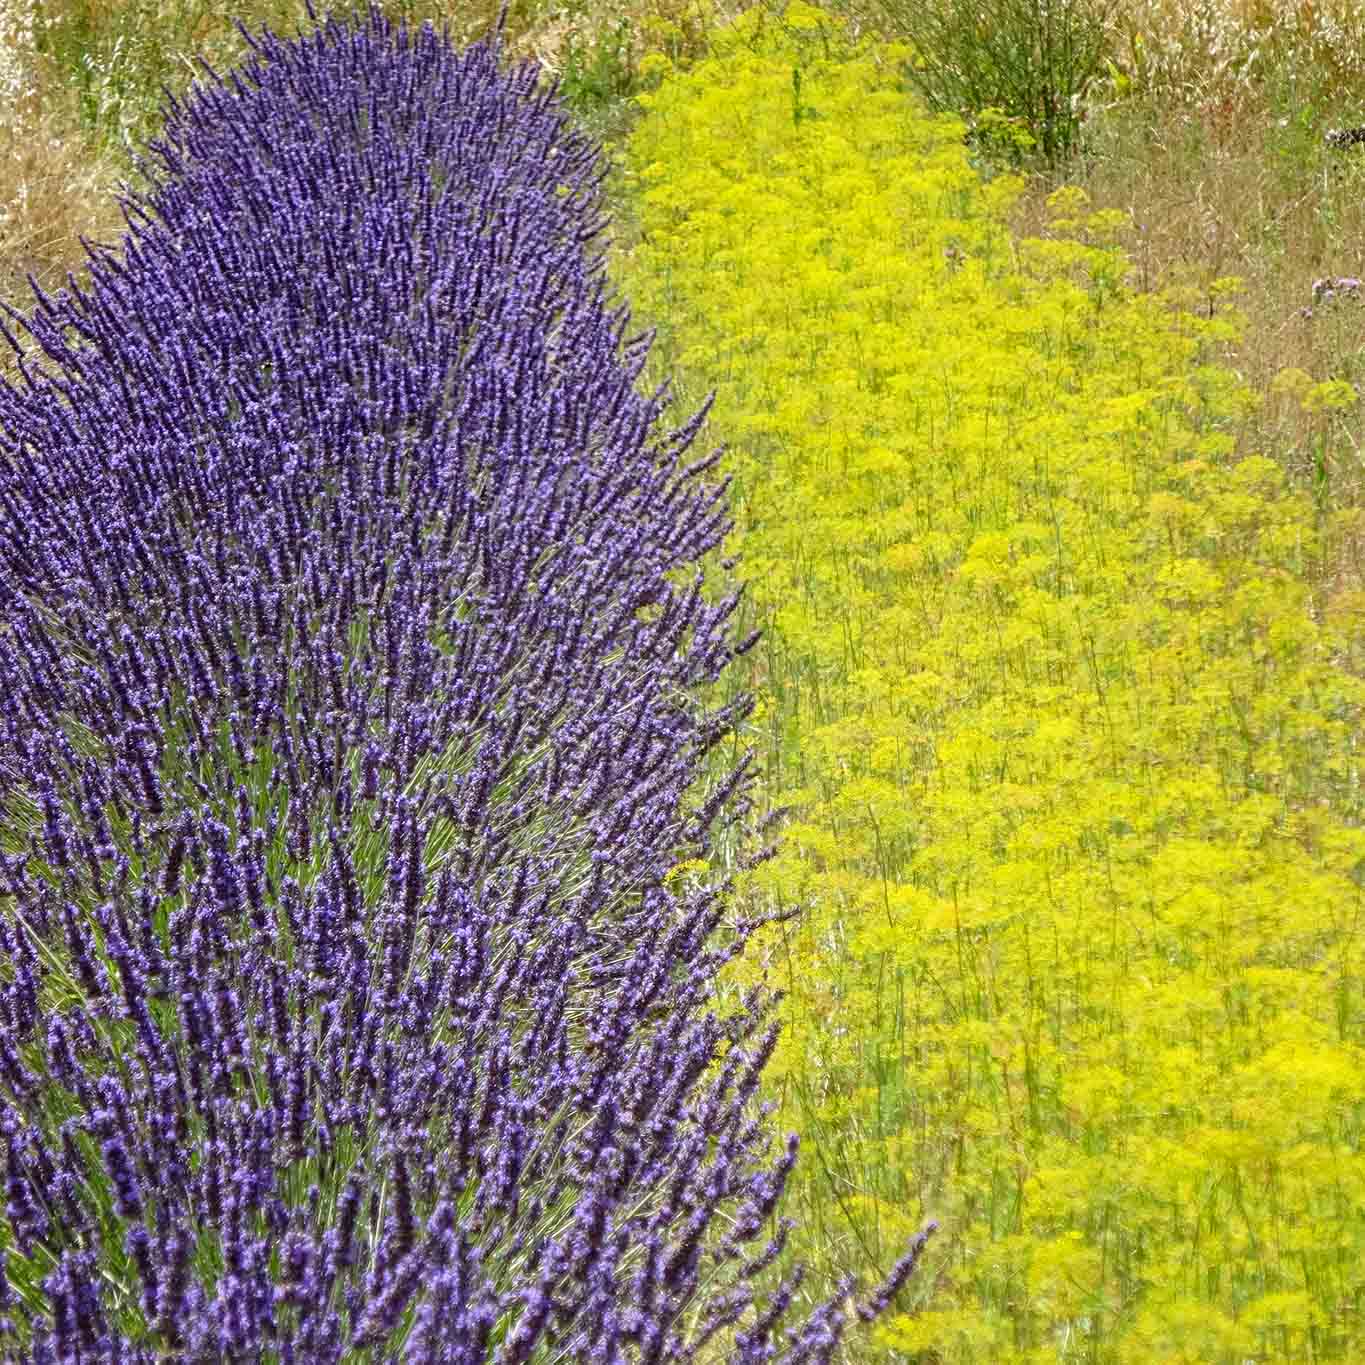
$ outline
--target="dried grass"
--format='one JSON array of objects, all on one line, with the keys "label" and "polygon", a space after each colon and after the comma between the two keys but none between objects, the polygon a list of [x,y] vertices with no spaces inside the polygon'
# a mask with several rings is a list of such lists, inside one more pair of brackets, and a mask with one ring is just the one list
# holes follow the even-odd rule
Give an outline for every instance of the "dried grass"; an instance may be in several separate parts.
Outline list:
[{"label": "dried grass", "polygon": [[[56,96],[43,80],[43,66],[34,49],[35,14],[29,0],[4,0],[0,5],[0,298],[21,310],[32,301],[30,277],[47,290],[60,286],[70,272],[80,272],[84,258],[80,237],[97,240],[114,237],[124,224],[111,191],[118,175],[114,157],[86,137],[75,123],[69,101]],[[11,372],[15,363],[10,349],[0,342],[0,370]]]}]

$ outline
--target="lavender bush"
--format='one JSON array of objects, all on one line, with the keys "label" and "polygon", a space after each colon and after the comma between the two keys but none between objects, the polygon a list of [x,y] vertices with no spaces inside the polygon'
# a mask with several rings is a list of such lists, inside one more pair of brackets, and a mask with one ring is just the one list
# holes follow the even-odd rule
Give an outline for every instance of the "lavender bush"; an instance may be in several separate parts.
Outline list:
[{"label": "lavender bush", "polygon": [[[120,251],[91,246],[92,284],[44,296],[6,330],[25,378],[0,390],[0,1060],[5,1202],[0,1231],[0,1352],[13,1361],[545,1361],[828,1360],[843,1332],[851,1285],[789,1328],[795,1282],[770,1283],[786,1230],[773,1220],[796,1144],[775,1164],[756,1086],[776,1036],[763,995],[723,1008],[716,976],[754,926],[724,923],[723,887],[672,892],[665,873],[747,815],[748,764],[697,796],[704,760],[748,704],[707,710],[697,695],[749,641],[728,633],[736,599],[704,600],[696,564],[725,534],[724,487],[698,481],[713,460],[684,461],[704,415],[661,431],[668,393],[636,394],[649,337],[626,338],[628,312],[606,299],[599,253],[601,161],[529,69],[503,74],[495,43],[459,54],[429,29],[414,33],[372,16],[291,42],[261,34],[251,65],[170,105]],[[859,1311],[878,1314],[912,1269],[922,1238]]]}]

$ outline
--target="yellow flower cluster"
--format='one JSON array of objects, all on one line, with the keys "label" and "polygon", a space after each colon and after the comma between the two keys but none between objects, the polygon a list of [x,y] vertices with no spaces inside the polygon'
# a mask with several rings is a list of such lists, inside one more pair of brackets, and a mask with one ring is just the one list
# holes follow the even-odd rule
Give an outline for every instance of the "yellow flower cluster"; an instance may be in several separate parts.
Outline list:
[{"label": "yellow flower cluster", "polygon": [[1268,457],[1232,461],[1230,429],[1253,400],[1208,354],[1227,327],[1130,291],[1111,222],[1070,191],[1055,199],[1056,228],[1045,240],[1013,241],[1002,220],[1018,183],[973,171],[956,121],[927,117],[897,85],[902,52],[851,39],[827,13],[793,0],[782,19],[756,9],[713,38],[710,58],[651,91],[628,152],[642,241],[616,268],[639,314],[659,321],[665,361],[703,389],[715,383],[739,520],[734,542],[769,631],[751,659],[764,706],[754,727],[780,802],[796,806],[778,857],[748,875],[749,896],[807,910],[765,945],[773,983],[789,991],[778,1058],[785,1118],[806,1136],[800,1252],[832,1266],[884,1266],[927,1215],[944,1223],[918,1311],[879,1326],[865,1354],[949,1361],[1245,1361],[1365,1358],[1365,1003],[1362,999],[1361,595],[1324,596],[1308,586],[1338,538],[1361,533],[1349,514],[1319,519]]}]

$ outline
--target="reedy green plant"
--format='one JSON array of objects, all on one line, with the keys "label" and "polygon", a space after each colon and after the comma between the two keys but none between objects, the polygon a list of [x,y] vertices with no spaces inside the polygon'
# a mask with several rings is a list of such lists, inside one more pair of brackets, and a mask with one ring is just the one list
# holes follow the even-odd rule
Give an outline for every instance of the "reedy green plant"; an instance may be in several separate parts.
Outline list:
[{"label": "reedy green plant", "polygon": [[1065,163],[1078,149],[1085,115],[1084,99],[1090,86],[1103,74],[1110,45],[1108,20],[1115,0],[970,0],[854,0],[853,9],[888,38],[908,43],[914,51],[900,68],[908,86],[933,110],[967,118],[970,136],[986,149],[1018,161],[1032,155],[1053,166]]}]

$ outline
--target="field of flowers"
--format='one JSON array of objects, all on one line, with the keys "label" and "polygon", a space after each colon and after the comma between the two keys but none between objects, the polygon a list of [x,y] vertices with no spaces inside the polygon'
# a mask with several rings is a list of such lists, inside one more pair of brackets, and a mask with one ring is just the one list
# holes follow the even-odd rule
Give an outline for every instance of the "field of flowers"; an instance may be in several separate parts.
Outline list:
[{"label": "field of flowers", "polygon": [[[1365,1351],[1365,1002],[1362,998],[1361,594],[1310,592],[1310,580],[1360,534],[1360,513],[1317,509],[1263,452],[1233,456],[1234,433],[1257,399],[1216,354],[1238,332],[1235,279],[1214,281],[1201,314],[1127,284],[1132,265],[1113,244],[1124,215],[1090,211],[1082,190],[1056,191],[1043,237],[1014,239],[1002,219],[1021,184],[971,167],[958,121],[928,118],[901,90],[906,50],[851,41],[831,15],[793,0],[782,17],[750,11],[688,72],[667,69],[627,147],[639,226],[617,272],[633,302],[661,325],[663,361],[718,394],[712,432],[729,443],[738,550],[764,636],[749,665],[761,702],[745,728],[766,764],[771,804],[791,809],[778,855],[744,880],[756,907],[806,907],[801,920],[766,931],[767,978],[788,992],[774,1070],[784,1083],[784,1113],[818,1149],[799,1175],[800,1247],[844,1267],[876,1262],[930,1214],[942,1221],[914,1314],[890,1318],[875,1338],[897,1360],[1354,1360]],[[1285,378],[1310,420],[1354,401],[1349,383]]]},{"label": "field of flowers", "polygon": [[[927,112],[923,0],[480,0],[307,4],[246,0],[239,17],[300,38],[265,38],[207,0],[0,0],[0,806],[0,1361],[867,1362],[1301,1362],[1365,1357],[1365,980],[1362,976],[1365,441],[1362,168],[1321,148],[1360,83],[1358,0],[1304,6],[989,0],[995,24],[1080,15],[1105,71],[1068,102]],[[958,56],[985,62],[970,26],[946,24]],[[1029,75],[1005,42],[991,79]]]},{"label": "field of flowers", "polygon": [[712,879],[674,875],[745,818],[752,775],[742,763],[699,788],[704,761],[752,704],[707,707],[699,692],[754,643],[733,630],[737,593],[708,601],[696,570],[730,525],[720,490],[688,452],[701,418],[664,428],[661,401],[636,391],[646,350],[603,296],[599,151],[540,87],[534,66],[505,72],[489,44],[459,52],[429,28],[415,33],[374,14],[294,41],[255,37],[255,59],[171,105],[119,251],[92,249],[89,285],[49,294],[4,326],[21,378],[0,385],[0,1057],[0,1354],[9,1362],[270,1362],[828,1361],[850,1323],[881,1315],[916,1264],[918,1238],[869,1296],[845,1280],[808,1311],[796,1305],[771,1222],[797,1151],[776,1141],[754,1096],[777,1036],[763,989],[727,1003],[716,979],[759,925],[730,917]]}]

